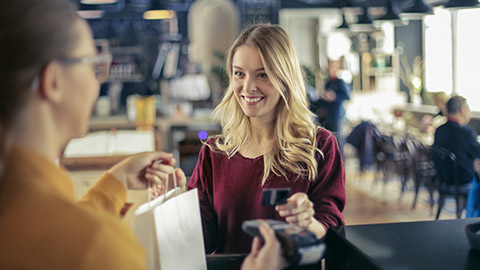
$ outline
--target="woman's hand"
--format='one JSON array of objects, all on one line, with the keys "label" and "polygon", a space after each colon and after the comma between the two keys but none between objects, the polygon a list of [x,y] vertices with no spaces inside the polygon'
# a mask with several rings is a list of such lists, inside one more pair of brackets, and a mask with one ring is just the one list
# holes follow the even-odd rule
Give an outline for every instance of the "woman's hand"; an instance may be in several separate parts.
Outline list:
[{"label": "woman's hand", "polygon": [[325,94],[321,97],[325,100],[329,102],[331,102],[335,100],[336,98],[336,93],[332,90],[328,89],[323,93]]},{"label": "woman's hand", "polygon": [[281,205],[277,205],[275,209],[278,211],[280,216],[285,217],[286,222],[291,223],[303,228],[308,228],[314,221],[314,213],[313,204],[305,193],[300,192],[296,193],[289,198],[286,203]]},{"label": "woman's hand", "polygon": [[[176,180],[176,186],[182,188],[182,191],[186,186],[186,177],[183,171],[179,168],[174,169],[174,172],[168,176],[168,182],[161,180],[158,185],[156,179],[157,178],[155,170],[147,167],[147,171],[150,171],[150,173],[147,173],[147,178],[150,178],[152,183],[153,183],[150,187],[150,195],[155,198],[175,188],[174,180]],[[165,190],[168,186],[168,188],[165,192]],[[175,178],[172,176],[175,175]]]},{"label": "woman's hand", "polygon": [[129,189],[146,189],[149,185],[149,181],[155,185],[165,186],[166,181],[173,181],[173,176],[172,174],[175,170],[175,174],[178,186],[185,186],[186,180],[184,173],[179,169],[174,170],[173,166],[175,165],[176,161],[171,153],[159,152],[151,152],[135,155],[127,158],[112,167],[108,172],[113,175]]},{"label": "woman's hand", "polygon": [[262,248],[261,240],[257,237],[255,237],[252,244],[252,248],[250,253],[245,259],[242,265],[242,270],[276,270],[285,268],[288,265],[282,255],[282,248],[280,242],[276,238],[274,231],[269,227],[267,223],[262,222],[259,227],[260,232],[265,241],[265,242]]}]

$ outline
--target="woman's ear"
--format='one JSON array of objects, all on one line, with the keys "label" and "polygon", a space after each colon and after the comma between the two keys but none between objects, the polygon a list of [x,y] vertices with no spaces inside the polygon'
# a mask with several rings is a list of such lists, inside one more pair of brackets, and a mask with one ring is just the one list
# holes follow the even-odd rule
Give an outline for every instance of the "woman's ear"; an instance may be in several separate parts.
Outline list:
[{"label": "woman's ear", "polygon": [[62,100],[64,93],[62,77],[61,68],[60,64],[55,62],[51,62],[45,66],[42,73],[39,88],[39,92],[41,97],[46,100],[54,103],[58,103]]}]

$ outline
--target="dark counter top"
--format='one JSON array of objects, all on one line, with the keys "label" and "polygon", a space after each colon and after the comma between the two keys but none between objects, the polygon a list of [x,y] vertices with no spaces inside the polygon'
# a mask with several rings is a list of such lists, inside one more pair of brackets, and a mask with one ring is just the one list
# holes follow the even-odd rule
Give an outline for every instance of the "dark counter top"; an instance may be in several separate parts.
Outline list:
[{"label": "dark counter top", "polygon": [[471,250],[464,230],[466,224],[480,222],[480,217],[470,219],[446,220],[433,221],[347,226],[338,227],[328,231],[327,238],[326,270],[333,269],[337,270],[346,269],[406,269],[413,270],[434,269],[438,270],[445,269],[480,269],[480,251]]}]

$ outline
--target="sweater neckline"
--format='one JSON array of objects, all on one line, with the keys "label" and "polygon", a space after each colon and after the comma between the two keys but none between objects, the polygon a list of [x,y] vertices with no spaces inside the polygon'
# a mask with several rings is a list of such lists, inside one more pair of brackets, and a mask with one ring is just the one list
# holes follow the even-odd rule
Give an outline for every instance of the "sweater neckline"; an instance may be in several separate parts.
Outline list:
[{"label": "sweater neckline", "polygon": [[251,158],[243,156],[240,152],[237,152],[236,155],[242,159],[254,162],[259,160],[263,160],[264,155],[261,155],[254,158]]}]

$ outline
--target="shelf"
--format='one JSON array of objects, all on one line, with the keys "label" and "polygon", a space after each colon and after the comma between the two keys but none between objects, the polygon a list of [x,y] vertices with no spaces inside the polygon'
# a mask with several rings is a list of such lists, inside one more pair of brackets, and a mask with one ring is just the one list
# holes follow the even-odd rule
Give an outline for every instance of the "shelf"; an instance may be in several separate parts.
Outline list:
[{"label": "shelf", "polygon": [[135,75],[123,76],[109,76],[107,81],[112,82],[143,82],[144,80],[144,76],[141,74],[133,74]]},{"label": "shelf", "polygon": [[143,47],[139,46],[133,46],[129,47],[110,47],[110,52],[113,54],[141,54],[144,52]]}]

